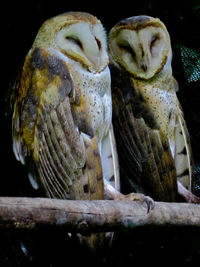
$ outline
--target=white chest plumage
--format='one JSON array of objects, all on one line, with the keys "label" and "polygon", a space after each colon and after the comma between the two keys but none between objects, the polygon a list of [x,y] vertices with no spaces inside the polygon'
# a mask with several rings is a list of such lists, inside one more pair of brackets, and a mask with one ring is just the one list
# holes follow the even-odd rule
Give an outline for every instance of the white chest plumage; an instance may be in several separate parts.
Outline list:
[{"label": "white chest plumage", "polygon": [[110,79],[110,73],[108,67],[102,72],[94,74],[95,73],[91,73],[84,71],[79,71],[79,80],[77,81],[77,85],[80,89],[82,97],[85,101],[87,109],[86,110],[87,115],[90,119],[91,126],[94,130],[100,141],[101,141],[103,137],[107,134],[108,129],[111,123],[112,115],[112,104],[111,100]]},{"label": "white chest plumage", "polygon": [[[141,89],[140,89],[145,99],[145,100],[149,102],[149,106],[157,121],[157,122],[160,127],[162,131],[168,138],[170,140],[174,139],[174,133],[176,117],[180,112],[180,108],[179,108],[177,99],[176,94],[174,90],[167,90],[159,88],[152,86],[147,86]],[[170,147],[172,154],[173,156],[174,154],[174,145],[170,143]]]},{"label": "white chest plumage", "polygon": [[112,116],[112,110],[111,87],[111,81],[109,68],[107,67],[99,73],[93,73],[86,70],[88,69],[83,68],[81,64],[72,60],[61,53],[56,51],[56,54],[64,60],[68,64],[72,66],[71,72],[71,76],[73,83],[74,81],[75,86],[79,91],[81,95],[78,97],[81,97],[85,103],[85,111],[90,122],[90,125],[93,129],[98,138],[100,143],[105,135],[106,135],[111,124]]}]

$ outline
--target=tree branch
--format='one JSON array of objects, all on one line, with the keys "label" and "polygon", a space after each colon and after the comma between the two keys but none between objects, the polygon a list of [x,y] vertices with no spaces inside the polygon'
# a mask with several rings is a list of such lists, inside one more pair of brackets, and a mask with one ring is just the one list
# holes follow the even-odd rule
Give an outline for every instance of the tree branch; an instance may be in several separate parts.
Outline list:
[{"label": "tree branch", "polygon": [[184,203],[172,203],[156,202],[154,210],[150,211],[147,215],[147,209],[144,203],[133,201],[114,201],[110,200],[88,201],[82,201],[64,200],[40,198],[22,198],[0,197],[0,228],[7,228],[11,229],[15,228],[22,229],[34,229],[45,226],[46,227],[59,227],[65,229],[69,232],[73,231],[82,233],[91,232],[122,231],[126,231],[138,227],[151,226],[155,227],[160,226],[187,226],[200,227],[200,205]]}]

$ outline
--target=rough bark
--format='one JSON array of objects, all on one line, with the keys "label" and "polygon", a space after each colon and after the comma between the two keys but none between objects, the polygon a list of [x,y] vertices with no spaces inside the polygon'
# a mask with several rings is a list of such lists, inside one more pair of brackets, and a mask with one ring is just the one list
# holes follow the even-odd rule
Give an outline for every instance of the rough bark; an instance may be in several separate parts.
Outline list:
[{"label": "rough bark", "polygon": [[15,228],[22,229],[36,229],[40,227],[59,227],[65,229],[70,232],[74,231],[83,233],[90,232],[123,231],[131,231],[132,228],[148,226],[155,227],[162,226],[166,227],[171,226],[185,226],[200,227],[200,205],[184,203],[173,203],[155,202],[155,208],[148,213],[145,203],[134,201],[114,201],[110,200],[92,201],[81,201],[63,200],[40,198],[22,198],[0,197],[0,228],[3,229],[7,228],[11,229]]}]

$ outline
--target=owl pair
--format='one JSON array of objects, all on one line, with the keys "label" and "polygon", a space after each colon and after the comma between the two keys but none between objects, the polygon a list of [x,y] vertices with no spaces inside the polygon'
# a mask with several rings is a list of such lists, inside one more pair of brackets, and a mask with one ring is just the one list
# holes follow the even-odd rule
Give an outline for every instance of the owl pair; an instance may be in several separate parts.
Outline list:
[{"label": "owl pair", "polygon": [[[144,201],[151,205],[151,199],[144,195],[149,195],[157,200],[170,201],[175,201],[179,192],[190,202],[197,202],[198,198],[191,193],[193,172],[189,137],[180,106],[176,96],[177,84],[172,75],[170,38],[164,25],[160,20],[145,16],[134,17],[121,21],[110,31],[109,40],[110,66],[107,50],[106,34],[100,21],[90,14],[77,12],[69,12],[47,20],[40,29],[30,51],[26,57],[19,82],[15,87],[14,107],[12,128],[13,134],[13,149],[17,159],[27,165],[29,178],[34,188],[42,187],[47,196],[52,198],[93,200],[106,198],[117,199],[136,199]],[[120,179],[127,187],[131,193],[125,196],[120,193]],[[114,130],[112,124],[112,110]]]}]

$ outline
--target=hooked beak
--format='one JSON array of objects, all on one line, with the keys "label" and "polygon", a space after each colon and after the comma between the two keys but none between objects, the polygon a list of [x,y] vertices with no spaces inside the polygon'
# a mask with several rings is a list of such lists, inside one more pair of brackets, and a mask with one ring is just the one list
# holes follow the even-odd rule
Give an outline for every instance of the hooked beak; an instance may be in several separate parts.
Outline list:
[{"label": "hooked beak", "polygon": [[147,71],[148,67],[147,68],[147,63],[144,61],[142,61],[140,65],[141,69],[145,72]]}]

